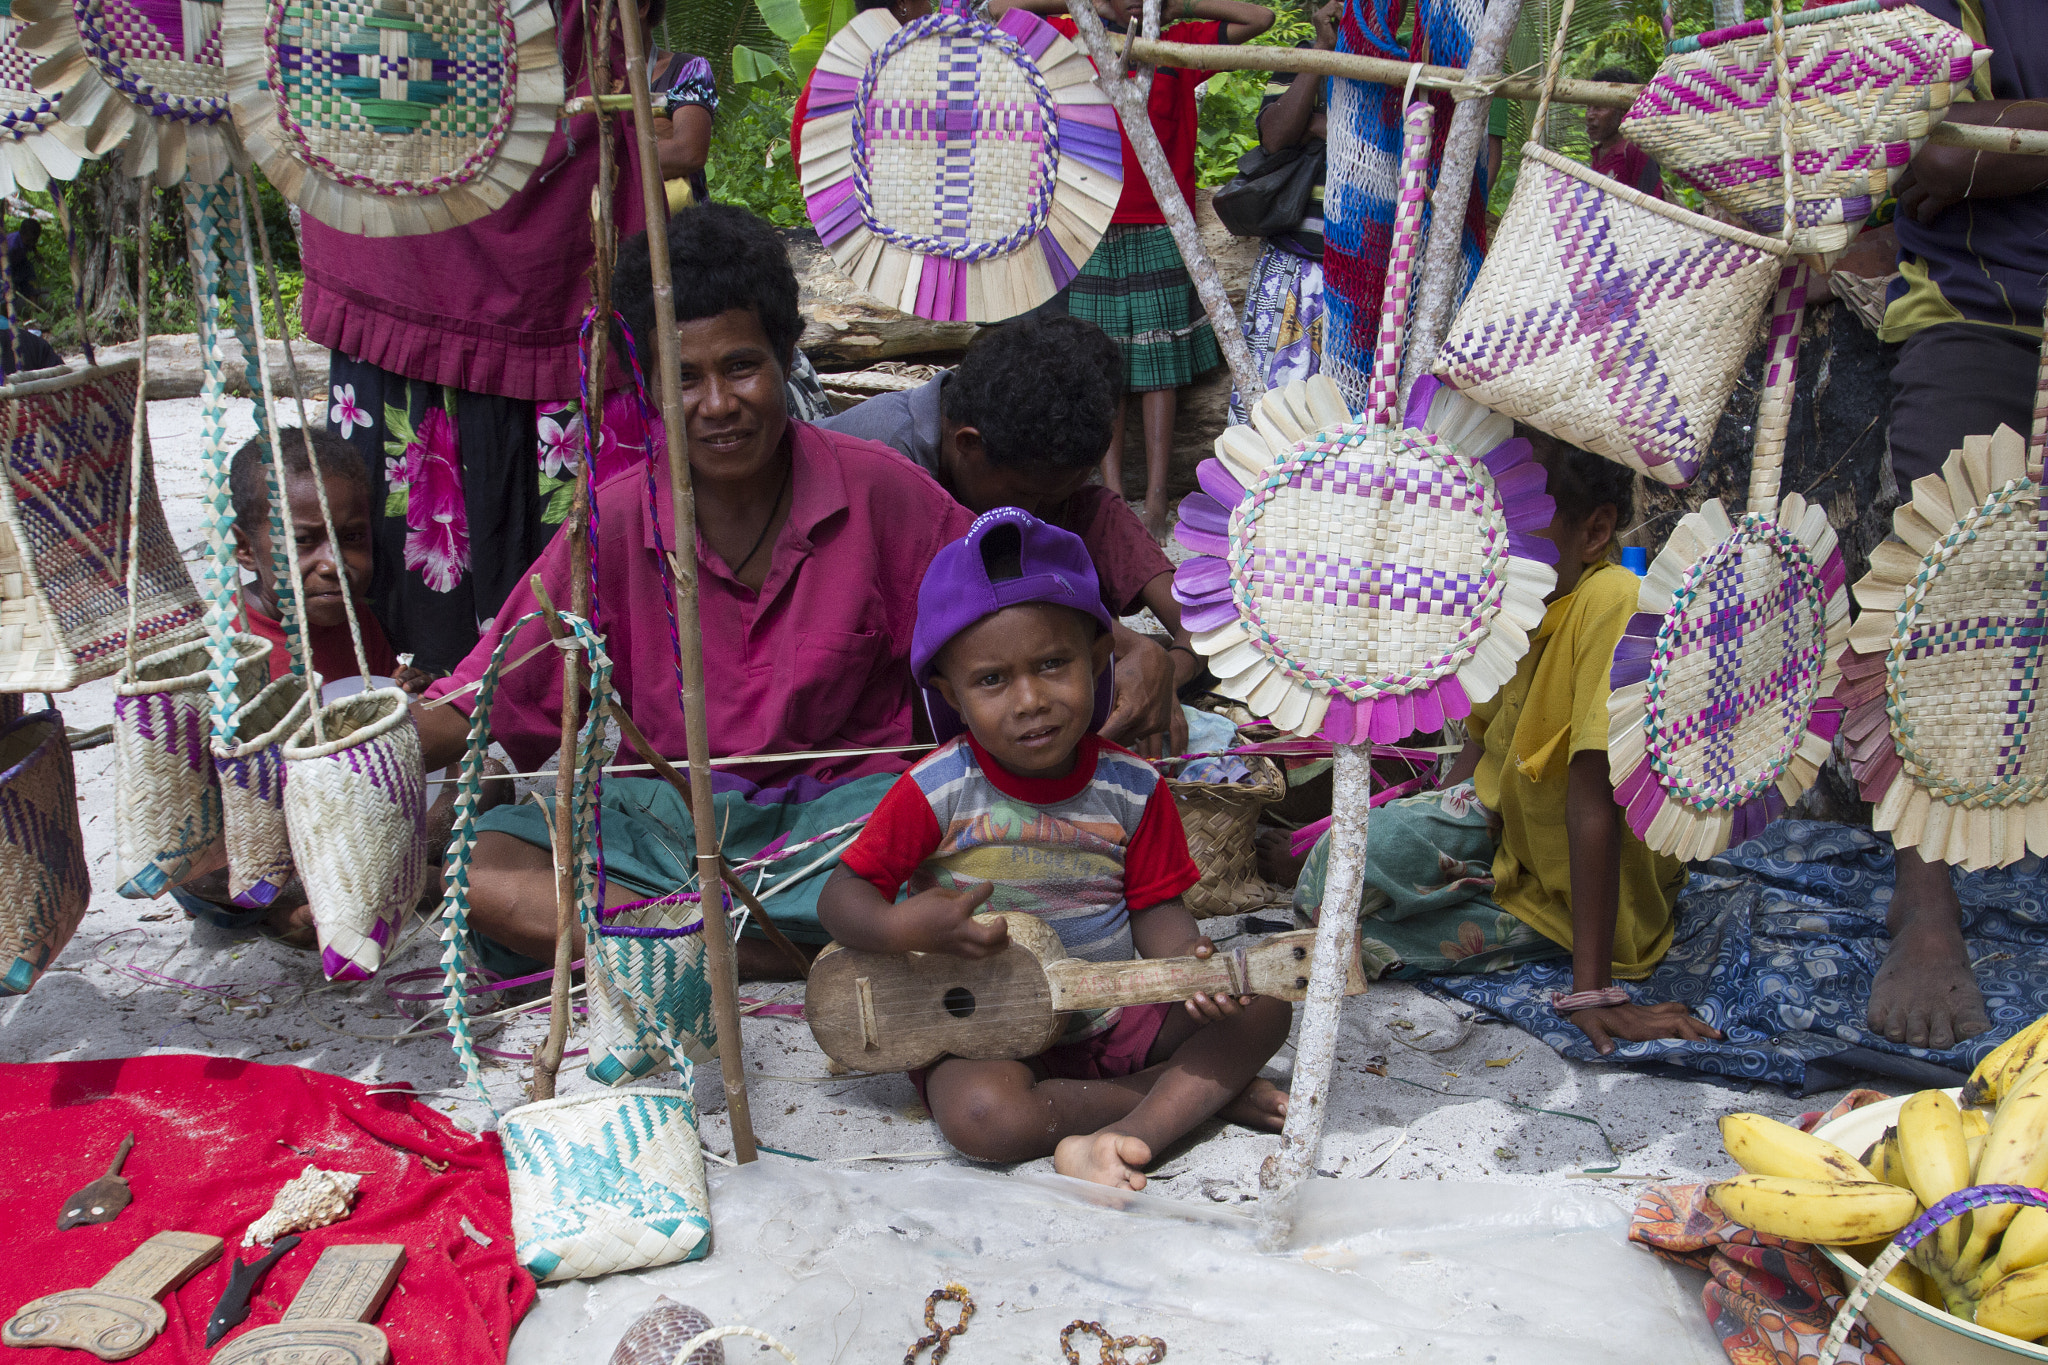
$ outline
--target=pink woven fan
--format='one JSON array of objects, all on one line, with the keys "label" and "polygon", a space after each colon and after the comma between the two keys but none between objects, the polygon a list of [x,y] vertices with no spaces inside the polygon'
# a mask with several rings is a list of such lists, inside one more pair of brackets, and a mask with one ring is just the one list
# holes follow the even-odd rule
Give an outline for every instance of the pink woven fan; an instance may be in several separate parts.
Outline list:
[{"label": "pink woven fan", "polygon": [[1366,414],[1353,421],[1334,383],[1324,375],[1268,392],[1253,409],[1251,425],[1228,427],[1198,471],[1202,489],[1183,500],[1176,538],[1198,554],[1178,568],[1173,589],[1198,650],[1209,656],[1220,689],[1284,729],[1349,745],[1393,741],[1467,714],[1512,677],[1555,581],[1556,546],[1536,534],[1551,522],[1555,508],[1527,442],[1513,438],[1512,423],[1430,378],[1418,382],[1397,425],[1395,388],[1426,179],[1430,108],[1418,103],[1408,111],[1394,253]]},{"label": "pink woven fan", "polygon": [[1122,164],[1118,123],[1087,59],[1050,25],[1018,7],[993,24],[974,18],[959,0],[949,0],[944,9],[901,28],[883,8],[861,13],[828,44],[811,85],[800,170],[810,216],[826,248],[860,288],[892,307],[936,320],[995,321],[1027,311],[1050,298],[1071,280],[1099,244],[1121,192]]}]

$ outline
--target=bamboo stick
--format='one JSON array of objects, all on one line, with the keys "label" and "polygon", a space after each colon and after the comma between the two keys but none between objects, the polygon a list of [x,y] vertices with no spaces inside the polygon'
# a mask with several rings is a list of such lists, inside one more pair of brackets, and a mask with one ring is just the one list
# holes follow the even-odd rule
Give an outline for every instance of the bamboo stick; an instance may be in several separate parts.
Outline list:
[{"label": "bamboo stick", "polygon": [[[1205,310],[1244,405],[1249,407],[1265,394],[1265,383],[1253,366],[1239,321],[1209,255],[1203,249],[1191,210],[1180,191],[1148,115],[1146,101],[1137,93],[1134,82],[1123,79],[1121,62],[1089,0],[1065,0],[1079,36],[1097,70],[1096,83],[1108,97],[1145,174]],[[1131,47],[1181,50],[1189,45],[1151,42],[1141,38],[1132,41]]]},{"label": "bamboo stick", "polygon": [[[1406,346],[1397,412],[1405,412],[1411,385],[1431,369],[1457,301],[1462,262],[1462,235],[1473,175],[1486,140],[1489,101],[1467,100],[1456,104],[1432,201],[1431,224],[1426,242],[1415,312]],[[1516,26],[1523,0],[1490,0],[1475,36],[1467,70],[1476,79],[1486,79],[1497,73]]]},{"label": "bamboo stick", "polygon": [[1327,876],[1306,1001],[1302,1007],[1288,1109],[1279,1149],[1261,1166],[1260,1239],[1264,1250],[1280,1250],[1292,1232],[1296,1191],[1313,1166],[1327,1114],[1344,993],[1350,965],[1357,952],[1358,912],[1364,881],[1370,789],[1370,745],[1335,745],[1333,760],[1334,798]]},{"label": "bamboo stick", "polygon": [[628,80],[632,96],[648,236],[656,337],[654,343],[670,472],[675,541],[670,571],[675,575],[679,665],[684,679],[686,740],[705,941],[734,1154],[742,1164],[757,1160],[742,1052],[734,945],[726,909],[711,785],[702,636],[699,615],[694,500],[683,411],[671,265],[666,245],[667,208],[652,131],[652,108],[647,76],[644,36],[635,5],[621,6]]},{"label": "bamboo stick", "polygon": [[[1303,72],[1405,87],[1413,66],[1401,61],[1317,50],[1263,47],[1191,45],[1139,38],[1131,44],[1131,57],[1148,63],[1209,71],[1247,70]],[[1494,97],[1533,100],[1540,96],[1542,81],[1536,76],[1479,77],[1463,68],[1422,65],[1417,72],[1416,87],[1450,92],[1462,101]],[[1929,142],[1990,152],[2048,156],[2048,131],[1998,127],[1943,121],[1929,133]],[[1628,109],[1642,90],[1642,85],[1561,78],[1552,99],[1559,104]]]}]

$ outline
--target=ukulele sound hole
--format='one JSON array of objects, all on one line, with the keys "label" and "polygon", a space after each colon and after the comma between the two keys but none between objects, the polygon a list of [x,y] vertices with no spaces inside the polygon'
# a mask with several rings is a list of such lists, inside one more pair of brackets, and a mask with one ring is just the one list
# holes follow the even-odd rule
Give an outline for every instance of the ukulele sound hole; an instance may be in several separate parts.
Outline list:
[{"label": "ukulele sound hole", "polygon": [[963,1020],[972,1016],[976,1009],[976,1001],[972,992],[965,987],[957,986],[948,990],[942,998],[942,1002],[947,1011],[955,1017]]}]

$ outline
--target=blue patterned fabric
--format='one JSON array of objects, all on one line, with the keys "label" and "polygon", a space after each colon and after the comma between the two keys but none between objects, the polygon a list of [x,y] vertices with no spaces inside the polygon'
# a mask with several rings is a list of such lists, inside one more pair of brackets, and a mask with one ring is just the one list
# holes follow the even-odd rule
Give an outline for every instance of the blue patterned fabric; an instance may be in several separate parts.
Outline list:
[{"label": "blue patterned fabric", "polygon": [[[1966,936],[1993,1029],[1943,1053],[1911,1048],[1870,1032],[1865,1021],[1870,984],[1890,944],[1884,921],[1894,885],[1890,841],[1864,828],[1789,820],[1697,867],[1680,899],[1676,939],[1663,964],[1629,991],[1641,1003],[1678,999],[1727,1035],[1724,1042],[1618,1042],[1610,1059],[1646,1069],[1700,1073],[1774,1083],[1801,1094],[1837,1087],[1857,1074],[1888,1076],[1915,1085],[1959,1085],[1980,1057],[2048,1009],[2048,877],[2038,856],[2003,869],[1956,875]],[[1581,1032],[1555,1014],[1548,1003],[1552,990],[1571,990],[1570,962],[1556,960],[1489,975],[1426,978],[1422,984],[1441,994],[1487,1009],[1539,1038],[1564,1056],[1591,1062],[1598,1057]]]}]

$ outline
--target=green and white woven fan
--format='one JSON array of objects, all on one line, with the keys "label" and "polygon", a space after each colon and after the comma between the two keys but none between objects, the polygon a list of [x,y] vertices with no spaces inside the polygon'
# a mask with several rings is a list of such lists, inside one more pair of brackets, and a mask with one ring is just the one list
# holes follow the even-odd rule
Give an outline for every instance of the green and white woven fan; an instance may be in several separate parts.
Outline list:
[{"label": "green and white woven fan", "polygon": [[198,0],[14,0],[14,16],[29,25],[21,35],[22,45],[41,59],[32,76],[39,91],[59,98],[58,118],[82,131],[88,152],[98,157],[121,148],[120,172],[168,188],[187,178],[201,184],[214,184],[231,167],[237,153],[221,61],[221,5]]},{"label": "green and white woven fan", "polygon": [[2043,455],[2048,443],[2048,352],[2044,352],[2031,442],[2004,426],[1991,436],[1969,436],[1938,473],[1918,479],[1894,515],[1894,536],[1872,550],[1870,571],[1853,589],[1862,610],[1840,658],[1844,740],[1863,795],[1875,804],[1873,827],[1891,832],[1895,846],[1918,848],[1924,857],[1973,869],[2010,864],[2029,853],[2048,854],[2048,744],[2035,743],[2031,725],[2044,679],[2044,644],[2048,644],[2048,502],[2043,495]]},{"label": "green and white woven fan", "polygon": [[323,223],[345,232],[382,237],[441,231],[490,214],[526,185],[545,155],[565,93],[553,9],[541,0],[228,0],[225,49],[226,81],[236,126],[252,158],[284,195]]},{"label": "green and white woven fan", "polygon": [[79,130],[59,120],[55,100],[38,90],[31,75],[36,60],[21,44],[23,21],[14,16],[11,0],[0,0],[0,196],[12,196],[22,190],[46,190],[51,179],[74,179],[87,157],[84,139]]}]

